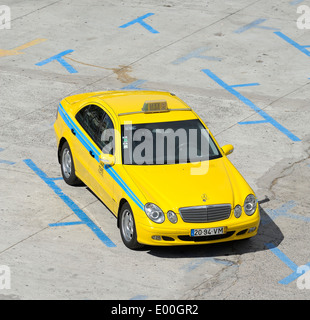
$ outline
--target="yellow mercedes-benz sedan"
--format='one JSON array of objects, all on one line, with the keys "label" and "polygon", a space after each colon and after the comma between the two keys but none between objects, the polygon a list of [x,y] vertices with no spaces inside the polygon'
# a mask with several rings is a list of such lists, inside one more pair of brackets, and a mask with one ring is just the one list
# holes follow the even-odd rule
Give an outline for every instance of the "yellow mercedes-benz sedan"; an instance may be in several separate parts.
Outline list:
[{"label": "yellow mercedes-benz sedan", "polygon": [[259,208],[254,192],[226,156],[234,150],[232,144],[220,147],[207,127],[195,112],[179,98],[169,92],[143,91],[107,91],[74,95],[63,99],[59,105],[54,127],[58,144],[58,156],[63,178],[70,186],[84,182],[105,204],[117,218],[117,222],[123,242],[129,249],[136,249],[144,245],[183,245],[204,244],[249,238],[256,235],[260,221]]}]

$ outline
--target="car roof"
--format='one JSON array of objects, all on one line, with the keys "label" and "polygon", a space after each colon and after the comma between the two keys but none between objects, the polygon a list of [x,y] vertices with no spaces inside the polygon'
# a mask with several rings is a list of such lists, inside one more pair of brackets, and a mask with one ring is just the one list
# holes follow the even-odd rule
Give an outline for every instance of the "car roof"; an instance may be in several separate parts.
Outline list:
[{"label": "car roof", "polygon": [[[194,119],[198,118],[197,116],[188,105],[172,93],[160,91],[151,91],[138,90],[134,91],[113,91],[93,92],[75,95],[64,99],[74,108],[75,105],[80,105],[96,103],[100,104],[100,102],[108,107],[113,114],[118,118],[121,124],[124,124],[127,120],[136,123],[156,122],[175,121]],[[146,101],[161,101],[166,100],[168,109],[174,112],[148,112],[147,116],[142,109]]]},{"label": "car roof", "polygon": [[95,92],[80,94],[72,96],[66,98],[67,102],[68,102],[72,105],[76,103],[80,103],[87,99],[92,99],[101,100],[107,104],[117,114],[136,112],[141,111],[145,101],[167,100],[168,108],[172,110],[175,109],[188,109],[189,107],[181,100],[173,94],[168,92],[156,91],[146,91],[140,90],[138,91],[111,91]]}]

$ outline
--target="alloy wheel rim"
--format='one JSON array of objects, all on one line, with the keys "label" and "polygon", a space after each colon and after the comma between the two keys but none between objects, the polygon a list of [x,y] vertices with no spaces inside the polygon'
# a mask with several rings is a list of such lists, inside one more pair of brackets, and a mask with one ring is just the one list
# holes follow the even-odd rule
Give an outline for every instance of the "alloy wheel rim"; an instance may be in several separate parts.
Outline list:
[{"label": "alloy wheel rim", "polygon": [[124,237],[127,242],[131,241],[133,237],[134,225],[132,213],[128,210],[126,209],[123,214],[122,217],[122,233]]}]

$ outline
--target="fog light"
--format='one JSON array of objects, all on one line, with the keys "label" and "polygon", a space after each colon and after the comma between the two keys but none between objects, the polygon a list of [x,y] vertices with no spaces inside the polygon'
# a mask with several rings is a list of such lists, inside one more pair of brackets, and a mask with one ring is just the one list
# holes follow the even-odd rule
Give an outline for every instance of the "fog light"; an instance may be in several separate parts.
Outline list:
[{"label": "fog light", "polygon": [[153,235],[152,238],[154,240],[161,240],[161,236],[155,235]]},{"label": "fog light", "polygon": [[168,211],[167,213],[167,217],[170,222],[174,224],[177,223],[178,219],[176,214],[172,211]]},{"label": "fog light", "polygon": [[236,218],[239,218],[241,216],[242,210],[241,206],[239,205],[237,205],[234,210],[234,214]]},{"label": "fog light", "polygon": [[254,232],[256,229],[256,227],[251,227],[248,231],[248,233]]}]

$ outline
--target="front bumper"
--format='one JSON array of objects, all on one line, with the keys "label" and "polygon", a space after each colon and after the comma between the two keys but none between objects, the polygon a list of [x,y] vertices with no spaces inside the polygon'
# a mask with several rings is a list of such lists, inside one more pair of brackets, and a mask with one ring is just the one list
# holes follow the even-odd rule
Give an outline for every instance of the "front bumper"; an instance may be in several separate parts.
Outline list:
[{"label": "front bumper", "polygon": [[[257,233],[260,221],[259,208],[258,206],[256,212],[250,217],[246,216],[239,220],[233,216],[233,213],[229,219],[208,223],[184,223],[183,221],[170,226],[166,224],[169,228],[165,227],[162,225],[153,223],[152,226],[139,224],[135,227],[137,227],[138,242],[142,244],[160,246],[188,245],[207,244],[238,240],[249,238],[255,236]],[[191,229],[204,228],[215,228],[218,227],[225,227],[226,231],[224,234],[218,235],[205,236],[191,237]]]}]

